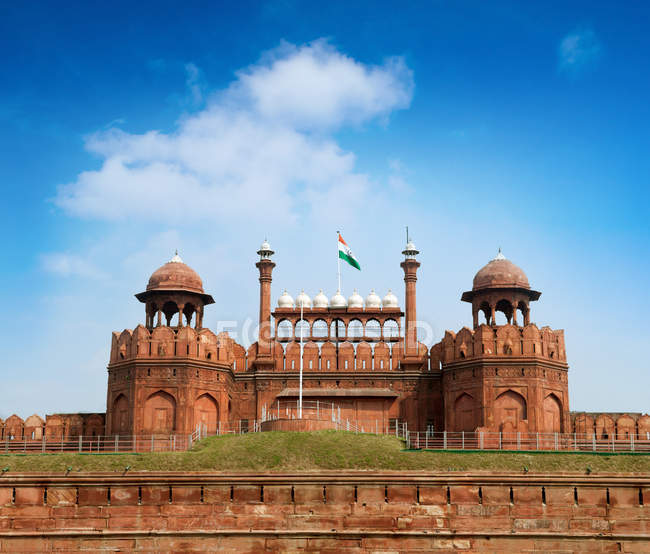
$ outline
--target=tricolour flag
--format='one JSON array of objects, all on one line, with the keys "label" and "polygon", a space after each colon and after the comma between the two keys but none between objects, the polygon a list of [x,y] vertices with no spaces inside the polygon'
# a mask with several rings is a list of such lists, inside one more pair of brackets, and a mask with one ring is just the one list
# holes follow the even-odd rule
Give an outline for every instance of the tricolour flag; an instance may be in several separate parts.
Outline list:
[{"label": "tricolour flag", "polygon": [[345,261],[360,271],[360,265],[350,249],[339,233],[338,238],[338,252],[339,258]]}]

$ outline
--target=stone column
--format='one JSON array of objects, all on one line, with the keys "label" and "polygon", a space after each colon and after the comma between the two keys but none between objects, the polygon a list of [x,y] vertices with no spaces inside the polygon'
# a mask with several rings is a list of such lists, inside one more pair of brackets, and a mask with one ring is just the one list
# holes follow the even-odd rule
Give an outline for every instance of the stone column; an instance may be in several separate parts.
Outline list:
[{"label": "stone column", "polygon": [[416,293],[417,271],[421,264],[414,258],[407,258],[400,264],[404,271],[405,291],[405,343],[404,354],[406,358],[413,357],[417,357],[418,351],[417,329],[416,324],[417,320],[416,309]]},{"label": "stone column", "polygon": [[258,357],[271,357],[271,293],[272,271],[275,266],[274,262],[267,258],[264,258],[255,264],[259,271],[260,292],[259,311]]},{"label": "stone column", "polygon": [[184,304],[180,304],[178,305],[179,313],[179,317],[178,328],[183,327],[183,311],[185,306]]}]

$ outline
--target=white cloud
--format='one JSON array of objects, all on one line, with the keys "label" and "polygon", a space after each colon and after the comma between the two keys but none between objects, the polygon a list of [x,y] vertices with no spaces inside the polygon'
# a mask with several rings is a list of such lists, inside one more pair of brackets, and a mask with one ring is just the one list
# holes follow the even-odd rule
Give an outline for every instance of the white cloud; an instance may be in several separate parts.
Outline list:
[{"label": "white cloud", "polygon": [[401,57],[388,58],[382,66],[367,66],[341,53],[323,39],[300,47],[286,44],[265,56],[261,64],[254,65],[238,73],[239,81],[232,89],[250,98],[253,109],[261,116],[285,122],[297,128],[331,128],[346,124],[358,124],[378,116],[384,116],[396,109],[405,108],[410,104],[413,86],[412,74]]},{"label": "white cloud", "polygon": [[41,262],[43,269],[51,273],[64,277],[81,277],[95,279],[102,279],[106,278],[106,274],[88,261],[76,255],[65,253],[48,253],[41,256]]},{"label": "white cloud", "polygon": [[594,31],[590,28],[579,28],[565,36],[560,43],[558,48],[559,66],[560,70],[566,72],[574,72],[582,70],[594,64],[600,55],[601,51],[601,45]]},{"label": "white cloud", "polygon": [[[351,198],[362,198],[369,187],[368,176],[356,172],[354,154],[343,151],[328,132],[342,125],[360,123],[387,116],[391,111],[409,106],[413,87],[411,73],[400,58],[391,58],[380,66],[368,66],[342,54],[324,40],[297,47],[286,44],[264,56],[262,61],[239,72],[237,80],[224,91],[214,95],[203,110],[181,120],[174,132],[134,134],[112,129],[94,134],[87,139],[86,147],[104,159],[100,170],[81,172],[74,182],[59,187],[55,203],[72,215],[111,220],[134,218],[171,222],[199,221],[217,218],[230,221],[245,217],[290,222],[300,214],[320,210],[322,199],[341,189]],[[188,63],[188,86],[195,98],[202,94],[198,82],[198,69]]]}]

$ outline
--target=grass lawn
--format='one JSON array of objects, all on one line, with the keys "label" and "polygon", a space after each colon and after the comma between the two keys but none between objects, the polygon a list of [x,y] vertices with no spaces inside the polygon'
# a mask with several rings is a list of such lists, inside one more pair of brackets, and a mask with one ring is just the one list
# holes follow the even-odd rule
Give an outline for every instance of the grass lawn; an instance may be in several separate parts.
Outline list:
[{"label": "grass lawn", "polygon": [[129,454],[18,454],[0,455],[0,469],[8,468],[9,474],[17,472],[47,472],[64,473],[69,466],[74,471],[121,471],[128,465],[131,471],[250,471],[266,470],[273,472],[346,469],[369,470],[494,471],[521,471],[525,465],[531,472],[585,472],[589,467],[592,472],[623,472],[650,473],[650,454],[613,454],[533,453],[433,451],[405,451],[403,442],[394,437],[338,431],[319,431],[309,433],[287,432],[270,432],[205,438],[189,452]]}]

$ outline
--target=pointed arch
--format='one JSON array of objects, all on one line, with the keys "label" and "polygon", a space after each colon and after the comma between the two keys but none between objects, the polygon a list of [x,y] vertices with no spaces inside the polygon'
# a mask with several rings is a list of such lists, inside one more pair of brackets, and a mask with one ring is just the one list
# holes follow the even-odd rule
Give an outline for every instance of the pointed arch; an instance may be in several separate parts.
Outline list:
[{"label": "pointed arch", "polygon": [[125,394],[119,394],[115,399],[112,406],[111,423],[111,430],[113,434],[128,434],[129,428],[129,402]]},{"label": "pointed arch", "polygon": [[144,411],[144,425],[145,433],[160,434],[169,434],[174,432],[176,425],[176,400],[172,395],[162,390],[160,390],[150,395],[145,402]]},{"label": "pointed arch", "polygon": [[544,432],[555,432],[559,433],[563,431],[562,418],[562,404],[559,398],[553,393],[546,395],[543,404],[543,419],[541,427]]},{"label": "pointed arch", "polygon": [[455,428],[456,431],[474,431],[477,426],[475,419],[476,404],[474,398],[469,394],[463,391],[457,398],[454,404]]},{"label": "pointed arch", "polygon": [[520,427],[519,423],[527,419],[527,403],[525,398],[519,393],[510,389],[497,396],[494,405],[494,409],[495,425],[501,430],[515,430]]},{"label": "pointed arch", "polygon": [[197,428],[200,424],[202,432],[207,432],[207,434],[212,435],[217,433],[219,418],[219,408],[217,400],[210,393],[204,393],[197,398],[194,407],[194,428]]}]

